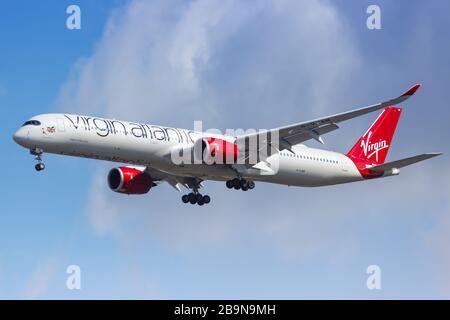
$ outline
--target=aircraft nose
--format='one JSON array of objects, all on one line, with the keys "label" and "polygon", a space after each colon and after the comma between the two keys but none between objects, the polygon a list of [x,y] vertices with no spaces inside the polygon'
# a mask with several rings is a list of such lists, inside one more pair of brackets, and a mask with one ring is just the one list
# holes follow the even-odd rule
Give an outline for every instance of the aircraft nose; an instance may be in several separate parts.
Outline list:
[{"label": "aircraft nose", "polygon": [[21,128],[14,133],[13,138],[13,139],[17,144],[22,145],[25,143],[27,137],[25,131]]}]

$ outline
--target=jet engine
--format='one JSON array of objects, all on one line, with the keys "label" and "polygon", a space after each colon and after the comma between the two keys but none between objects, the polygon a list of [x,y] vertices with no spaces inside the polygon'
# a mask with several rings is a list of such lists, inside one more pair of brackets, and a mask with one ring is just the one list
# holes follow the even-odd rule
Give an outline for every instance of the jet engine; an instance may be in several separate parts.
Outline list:
[{"label": "jet engine", "polygon": [[214,138],[202,138],[197,140],[194,144],[194,155],[197,160],[201,160],[208,164],[232,164],[236,162],[238,155],[238,149],[236,144],[222,139]]},{"label": "jet engine", "polygon": [[152,179],[149,174],[142,170],[136,168],[128,167],[118,167],[110,170],[107,179],[109,188],[115,192],[131,195],[130,194],[136,195],[141,194],[145,194],[149,192],[150,188],[154,185]]}]

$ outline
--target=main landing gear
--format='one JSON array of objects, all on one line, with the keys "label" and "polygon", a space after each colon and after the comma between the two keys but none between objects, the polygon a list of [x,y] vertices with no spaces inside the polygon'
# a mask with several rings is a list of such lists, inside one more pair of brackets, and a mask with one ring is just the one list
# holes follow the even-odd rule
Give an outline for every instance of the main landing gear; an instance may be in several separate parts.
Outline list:
[{"label": "main landing gear", "polygon": [[186,194],[182,196],[182,202],[184,203],[197,204],[200,206],[210,203],[211,200],[209,196],[200,194],[198,190],[200,186],[200,184],[199,183],[195,183],[191,188],[193,189],[193,192]]},{"label": "main landing gear", "polygon": [[34,155],[36,160],[39,162],[35,165],[35,170],[39,172],[45,169],[45,165],[42,160],[42,158],[43,150],[39,148],[35,148],[30,150],[30,154]]},{"label": "main landing gear", "polygon": [[228,180],[226,183],[227,188],[231,189],[234,188],[235,190],[239,190],[240,189],[244,191],[254,189],[255,185],[256,184],[252,181],[250,181],[243,179],[235,178],[231,180]]},{"label": "main landing gear", "polygon": [[197,204],[201,206],[210,203],[211,200],[209,196],[207,195],[203,195],[197,192],[196,193],[192,192],[191,193],[183,195],[182,198],[183,203]]}]

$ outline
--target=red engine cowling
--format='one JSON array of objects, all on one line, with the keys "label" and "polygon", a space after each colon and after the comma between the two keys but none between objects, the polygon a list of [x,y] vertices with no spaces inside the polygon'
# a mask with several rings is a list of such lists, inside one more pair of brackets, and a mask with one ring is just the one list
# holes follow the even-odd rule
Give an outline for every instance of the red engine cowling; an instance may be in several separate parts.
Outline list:
[{"label": "red engine cowling", "polygon": [[145,172],[135,168],[127,167],[117,167],[119,168],[114,168],[109,172],[107,180],[110,188],[112,190],[119,193],[130,194],[143,194],[148,193],[153,184],[151,177]]},{"label": "red engine cowling", "polygon": [[236,144],[222,139],[216,138],[203,138],[196,141],[194,145],[194,154],[196,159],[201,160],[208,164],[231,164],[236,163],[238,155],[238,149]]}]

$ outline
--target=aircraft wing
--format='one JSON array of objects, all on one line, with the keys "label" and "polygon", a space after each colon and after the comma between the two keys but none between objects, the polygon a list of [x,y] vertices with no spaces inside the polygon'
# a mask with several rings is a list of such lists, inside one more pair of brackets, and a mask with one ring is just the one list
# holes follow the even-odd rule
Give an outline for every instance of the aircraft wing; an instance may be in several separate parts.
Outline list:
[{"label": "aircraft wing", "polygon": [[193,177],[186,177],[173,175],[153,168],[148,165],[145,170],[152,178],[156,183],[160,182],[165,181],[178,191],[181,191],[179,186],[183,186],[187,188],[191,188],[191,189],[195,186],[202,186],[201,180]]},{"label": "aircraft wing", "polygon": [[407,158],[391,162],[385,163],[381,165],[373,166],[368,167],[371,171],[380,172],[384,172],[393,169],[398,169],[412,164],[432,158],[440,155],[443,153],[427,153],[423,154]]},{"label": "aircraft wing", "polygon": [[290,125],[269,130],[265,132],[258,132],[251,134],[236,137],[236,143],[240,146],[246,146],[243,148],[246,152],[244,157],[248,157],[249,145],[249,141],[255,141],[258,139],[260,149],[266,145],[270,146],[274,143],[278,132],[278,140],[279,151],[286,149],[291,150],[292,146],[303,142],[312,139],[316,140],[323,144],[322,135],[335,130],[339,128],[337,124],[344,121],[394,105],[396,105],[408,99],[420,88],[421,84],[416,84],[400,96],[396,98],[365,107],[309,121],[297,123]]}]

